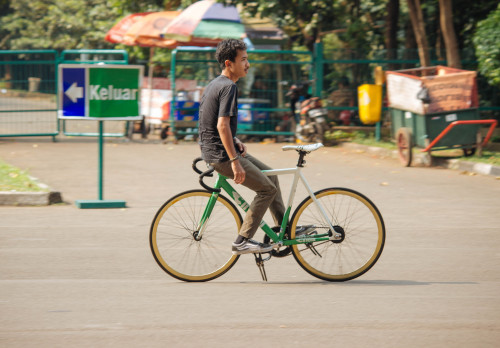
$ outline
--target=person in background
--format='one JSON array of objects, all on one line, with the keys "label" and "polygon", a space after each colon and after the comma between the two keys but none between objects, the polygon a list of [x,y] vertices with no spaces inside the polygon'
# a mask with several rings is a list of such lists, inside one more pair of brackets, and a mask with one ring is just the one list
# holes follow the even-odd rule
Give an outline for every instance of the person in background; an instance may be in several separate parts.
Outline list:
[{"label": "person in background", "polygon": [[[355,106],[355,96],[353,92],[350,88],[349,80],[346,76],[342,76],[338,83],[338,89],[334,91],[330,94],[328,99],[330,106],[343,107],[349,106],[350,107]],[[351,112],[348,110],[335,110],[329,115],[333,120],[337,122],[342,121],[339,123],[346,123],[341,119],[345,118],[343,114],[350,115]]]}]

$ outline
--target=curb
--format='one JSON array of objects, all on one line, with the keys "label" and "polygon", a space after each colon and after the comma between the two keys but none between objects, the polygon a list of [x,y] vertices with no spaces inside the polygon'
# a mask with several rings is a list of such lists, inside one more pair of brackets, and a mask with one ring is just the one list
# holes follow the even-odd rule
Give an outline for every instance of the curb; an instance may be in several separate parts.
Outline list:
[{"label": "curb", "polygon": [[53,192],[0,192],[0,206],[41,206],[62,203],[62,197],[60,192],[56,192],[52,191]]},{"label": "curb", "polygon": [[[448,159],[433,157],[433,166],[440,166],[448,169],[465,171],[485,175],[500,176],[500,166],[495,166],[490,164],[464,161],[457,159]],[[398,159],[398,150],[392,150],[379,147],[364,145],[353,143],[340,143],[339,146],[345,148],[358,151],[362,151],[371,154]],[[414,157],[411,165],[425,165],[424,154],[418,153],[413,153]]]},{"label": "curb", "polygon": [[62,196],[60,192],[54,191],[50,191],[50,188],[46,185],[40,182],[36,178],[30,177],[34,183],[36,183],[38,187],[46,191],[43,192],[34,192],[0,191],[0,206],[44,206],[54,204],[63,203]]},{"label": "curb", "polygon": [[443,162],[447,162],[447,168],[457,170],[461,170],[486,175],[500,176],[500,167],[489,164],[483,163],[477,163],[465,161],[461,161],[456,159],[450,160],[443,160]]}]

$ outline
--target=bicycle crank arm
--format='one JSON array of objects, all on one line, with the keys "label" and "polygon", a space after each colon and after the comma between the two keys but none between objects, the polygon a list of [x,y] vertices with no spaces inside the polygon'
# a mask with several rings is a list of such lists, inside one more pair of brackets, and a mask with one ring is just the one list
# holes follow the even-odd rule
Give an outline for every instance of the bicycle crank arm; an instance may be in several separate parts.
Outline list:
[{"label": "bicycle crank arm", "polygon": [[275,243],[271,244],[271,245],[273,248],[274,249],[278,249],[282,247],[283,246],[284,246],[283,242],[279,242]]}]

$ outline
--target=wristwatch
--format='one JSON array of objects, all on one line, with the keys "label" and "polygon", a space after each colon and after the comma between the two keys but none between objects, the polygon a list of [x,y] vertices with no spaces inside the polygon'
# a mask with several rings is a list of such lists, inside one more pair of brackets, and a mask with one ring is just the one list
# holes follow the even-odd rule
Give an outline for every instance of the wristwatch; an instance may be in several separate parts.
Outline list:
[{"label": "wristwatch", "polygon": [[230,162],[231,163],[239,159],[240,157],[240,156],[238,153],[235,157],[229,160]]}]

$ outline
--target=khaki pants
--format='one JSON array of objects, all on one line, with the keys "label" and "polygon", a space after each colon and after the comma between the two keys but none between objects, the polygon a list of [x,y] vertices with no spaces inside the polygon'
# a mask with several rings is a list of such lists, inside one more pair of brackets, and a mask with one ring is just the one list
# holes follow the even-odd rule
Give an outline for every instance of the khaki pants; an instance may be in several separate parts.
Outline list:
[{"label": "khaki pants", "polygon": [[[245,180],[242,185],[256,192],[256,194],[244,218],[239,234],[246,238],[252,238],[255,234],[261,222],[266,211],[269,208],[276,225],[280,225],[284,215],[285,211],[279,184],[278,176],[265,176],[260,170],[270,170],[271,168],[247,153],[246,157],[240,157],[239,160],[246,173]],[[218,163],[211,163],[217,172],[231,179],[234,177],[230,161]]]}]

